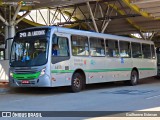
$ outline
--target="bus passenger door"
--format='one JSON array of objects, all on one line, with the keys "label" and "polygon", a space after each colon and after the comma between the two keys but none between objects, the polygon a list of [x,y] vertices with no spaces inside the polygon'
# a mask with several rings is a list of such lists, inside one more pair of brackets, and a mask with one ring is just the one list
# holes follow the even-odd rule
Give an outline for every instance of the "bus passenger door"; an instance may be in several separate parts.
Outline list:
[{"label": "bus passenger door", "polygon": [[69,85],[70,83],[69,79],[68,81],[70,75],[69,68],[70,70],[70,65],[69,58],[70,60],[69,44],[69,36],[70,35],[61,33],[57,33],[55,34],[54,34],[52,38],[51,55],[51,72],[52,86],[62,86]]},{"label": "bus passenger door", "polygon": [[133,62],[132,64],[131,51],[131,43],[127,41],[119,41],[120,56],[120,60],[119,63],[120,61],[119,78],[121,80],[129,80],[130,78],[130,76],[132,68],[133,64],[132,66]]},{"label": "bus passenger door", "polygon": [[105,67],[105,43],[103,38],[94,37],[90,37],[89,39],[90,43],[90,59],[88,68],[89,76],[89,83],[96,83],[105,82],[105,78],[104,77],[106,72],[105,69],[106,65]]}]

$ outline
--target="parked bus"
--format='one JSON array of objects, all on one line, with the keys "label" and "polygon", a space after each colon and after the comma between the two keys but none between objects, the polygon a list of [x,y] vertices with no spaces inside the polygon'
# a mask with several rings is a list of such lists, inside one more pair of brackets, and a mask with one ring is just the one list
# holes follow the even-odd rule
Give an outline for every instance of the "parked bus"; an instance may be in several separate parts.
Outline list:
[{"label": "parked bus", "polygon": [[157,60],[157,76],[155,77],[160,78],[160,47],[158,47],[157,49],[156,47]]},{"label": "parked bus", "polygon": [[154,43],[151,41],[141,40],[130,38],[113,35],[91,32],[51,26],[52,27],[37,27],[25,29],[16,33],[13,41],[10,58],[10,69],[9,82],[12,87],[46,87],[67,86],[71,86],[72,92],[78,92],[84,88],[86,84],[98,83],[116,81],[125,81],[131,85],[136,85],[139,79],[147,77],[154,76],[157,74],[157,64]]}]

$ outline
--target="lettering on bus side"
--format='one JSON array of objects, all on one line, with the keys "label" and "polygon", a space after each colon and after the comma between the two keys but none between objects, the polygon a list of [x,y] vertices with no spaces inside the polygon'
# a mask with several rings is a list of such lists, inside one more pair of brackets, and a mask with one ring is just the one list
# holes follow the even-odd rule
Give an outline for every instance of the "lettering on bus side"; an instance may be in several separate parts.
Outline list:
[{"label": "lettering on bus side", "polygon": [[62,66],[61,65],[57,65],[56,64],[55,69],[62,69]]},{"label": "lettering on bus side", "polygon": [[79,59],[74,59],[74,65],[78,66],[82,66],[87,64],[87,60]]},{"label": "lettering on bus side", "polygon": [[95,65],[97,63],[92,59],[90,62],[91,65]]}]

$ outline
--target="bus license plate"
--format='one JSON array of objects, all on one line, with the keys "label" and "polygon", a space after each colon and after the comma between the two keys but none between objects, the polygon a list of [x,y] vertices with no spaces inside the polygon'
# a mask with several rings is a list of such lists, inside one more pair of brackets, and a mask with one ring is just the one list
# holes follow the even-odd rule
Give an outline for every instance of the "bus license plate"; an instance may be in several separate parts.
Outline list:
[{"label": "bus license plate", "polygon": [[27,80],[22,80],[22,84],[29,84],[29,81]]}]

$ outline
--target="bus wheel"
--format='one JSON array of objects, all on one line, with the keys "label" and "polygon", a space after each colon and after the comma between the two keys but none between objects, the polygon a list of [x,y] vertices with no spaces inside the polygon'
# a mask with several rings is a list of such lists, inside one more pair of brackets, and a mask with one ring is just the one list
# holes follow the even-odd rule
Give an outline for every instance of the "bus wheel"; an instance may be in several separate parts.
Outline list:
[{"label": "bus wheel", "polygon": [[134,70],[131,72],[130,81],[130,85],[134,86],[135,85],[139,82],[138,81],[139,77],[137,72],[138,71]]},{"label": "bus wheel", "polygon": [[72,78],[71,87],[72,92],[77,92],[81,91],[83,87],[84,77],[79,73],[74,73]]}]

